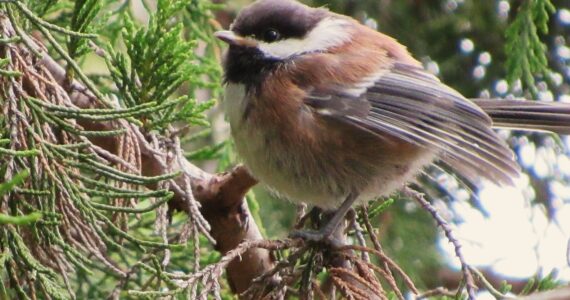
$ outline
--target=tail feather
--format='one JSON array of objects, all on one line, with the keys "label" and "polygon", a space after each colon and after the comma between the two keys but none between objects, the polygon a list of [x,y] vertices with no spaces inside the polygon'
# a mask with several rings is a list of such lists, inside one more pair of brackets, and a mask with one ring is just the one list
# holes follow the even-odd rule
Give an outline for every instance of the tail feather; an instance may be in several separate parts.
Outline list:
[{"label": "tail feather", "polygon": [[559,103],[524,100],[508,100],[486,99],[470,99],[483,109],[493,120],[493,126],[498,128],[515,129],[534,131],[547,131],[566,135],[570,134],[570,103]]}]

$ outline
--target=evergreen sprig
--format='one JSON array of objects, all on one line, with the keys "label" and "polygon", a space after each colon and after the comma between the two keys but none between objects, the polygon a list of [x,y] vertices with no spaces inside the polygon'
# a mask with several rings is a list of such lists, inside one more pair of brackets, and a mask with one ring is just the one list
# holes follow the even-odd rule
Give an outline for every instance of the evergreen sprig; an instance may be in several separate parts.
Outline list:
[{"label": "evergreen sprig", "polygon": [[[185,83],[190,90],[187,95],[176,98],[177,103],[169,107],[146,114],[143,120],[146,128],[162,130],[174,122],[183,122],[203,125],[207,123],[202,114],[214,104],[213,100],[198,104],[194,99],[194,91],[200,87],[206,85],[200,78],[199,69],[204,68],[199,56],[195,53],[197,44],[197,40],[188,40],[184,37],[185,29],[182,22],[177,22],[184,17],[185,8],[195,1],[183,0],[158,0],[156,13],[151,14],[149,22],[146,26],[141,25],[128,15],[124,19],[124,27],[122,34],[127,51],[124,53],[116,52],[110,44],[107,48],[110,55],[107,59],[107,63],[114,81],[118,84],[118,91],[122,104],[126,107],[132,107],[153,101],[160,105],[167,102]],[[195,67],[200,64],[200,68]]]},{"label": "evergreen sprig", "polygon": [[506,31],[506,42],[505,49],[508,54],[506,63],[506,67],[508,72],[508,80],[511,84],[520,78],[524,86],[529,89],[535,96],[537,93],[534,76],[539,75],[547,76],[549,72],[547,53],[547,46],[541,41],[540,34],[548,34],[548,22],[551,14],[556,10],[550,0],[526,0],[522,5],[517,15]]},{"label": "evergreen sprig", "polygon": [[[42,1],[31,0],[0,3],[0,14],[7,14],[10,18],[1,20],[5,36],[0,36],[0,108],[0,178],[6,182],[0,185],[0,206],[7,209],[0,217],[0,256],[1,264],[0,297],[69,299],[74,298],[106,298],[116,289],[133,289],[145,294],[170,288],[184,295],[187,289],[174,289],[174,281],[161,277],[155,281],[157,274],[172,274],[178,270],[189,272],[188,259],[206,263],[207,259],[199,257],[205,241],[193,227],[191,218],[174,216],[170,226],[166,206],[173,194],[167,190],[179,173],[175,172],[159,176],[141,175],[141,150],[127,122],[147,125],[144,134],[172,127],[174,122],[184,122],[185,126],[206,124],[205,112],[215,102],[194,100],[196,90],[218,83],[219,70],[213,54],[201,56],[195,53],[198,35],[194,30],[209,30],[209,8],[191,6],[202,1],[160,0],[156,10],[149,9],[150,23],[142,26],[132,15],[130,1],[121,2],[116,15],[117,1],[76,0]],[[101,75],[96,84],[83,70],[83,59],[95,51],[109,61],[109,75]],[[57,83],[41,60],[45,56],[60,58],[66,63],[65,80]],[[117,28],[128,24],[122,32],[122,44],[111,38],[106,52],[98,48],[104,28]],[[75,94],[90,95],[93,106],[82,108],[70,104],[70,95]],[[117,154],[95,144],[94,140],[111,138],[117,142]],[[88,87],[88,91],[73,91],[72,79]],[[134,277],[126,276],[138,262],[144,265]],[[25,32],[31,28],[39,30],[34,40]],[[81,125],[86,123],[101,125],[90,131]],[[180,25],[191,20],[196,26],[190,29]],[[47,42],[47,52],[37,45],[38,41]],[[216,155],[202,151],[204,158]],[[194,16],[193,9],[204,9]],[[156,263],[146,264],[149,257]],[[187,242],[190,234],[195,238]]]},{"label": "evergreen sprig", "polygon": [[[99,13],[103,6],[103,1],[95,0],[76,0],[75,2],[70,24],[70,29],[75,32],[86,33],[90,33],[95,32],[97,28],[95,26],[91,26],[95,18]],[[75,36],[70,36],[67,45],[69,56],[73,58],[79,57],[91,51],[90,50],[87,39],[82,38]]]},{"label": "evergreen sprig", "polygon": [[[9,224],[18,225],[28,225],[33,223],[37,221],[42,217],[41,213],[35,212],[25,215],[20,215],[14,216],[0,213],[0,225],[5,225]],[[23,171],[13,177],[10,181],[6,182],[0,184],[0,197],[5,194],[15,189],[15,185],[16,186],[24,182],[24,181],[29,175],[27,171]]]}]

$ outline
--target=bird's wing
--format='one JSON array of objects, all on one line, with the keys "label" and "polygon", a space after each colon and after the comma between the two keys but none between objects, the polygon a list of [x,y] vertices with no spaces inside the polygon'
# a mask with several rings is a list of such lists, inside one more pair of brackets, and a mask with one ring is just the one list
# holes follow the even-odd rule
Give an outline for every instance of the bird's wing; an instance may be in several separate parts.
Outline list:
[{"label": "bird's wing", "polygon": [[454,90],[440,82],[437,78],[418,67],[400,63],[396,63],[389,71],[382,73],[369,84],[363,83],[355,86],[318,88],[310,92],[305,103],[317,113],[341,120],[346,123],[374,132],[380,136],[388,134],[419,146],[441,150],[441,160],[467,178],[472,179],[482,176],[498,183],[510,183],[519,172],[512,152],[496,133],[491,128],[491,118],[476,105]]}]

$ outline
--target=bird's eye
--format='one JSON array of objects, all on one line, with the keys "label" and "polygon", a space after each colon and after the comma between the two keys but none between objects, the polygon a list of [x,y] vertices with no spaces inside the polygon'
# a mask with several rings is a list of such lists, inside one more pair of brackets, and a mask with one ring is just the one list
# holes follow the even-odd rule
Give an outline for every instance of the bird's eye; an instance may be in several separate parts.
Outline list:
[{"label": "bird's eye", "polygon": [[280,33],[277,30],[273,29],[267,29],[263,34],[263,40],[270,43],[271,42],[273,42],[279,40],[281,37]]}]

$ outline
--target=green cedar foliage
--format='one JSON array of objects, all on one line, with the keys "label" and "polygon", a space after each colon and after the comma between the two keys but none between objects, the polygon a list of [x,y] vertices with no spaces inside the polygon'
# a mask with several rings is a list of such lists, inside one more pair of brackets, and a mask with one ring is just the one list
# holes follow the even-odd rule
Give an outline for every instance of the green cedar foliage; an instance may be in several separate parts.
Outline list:
[{"label": "green cedar foliage", "polygon": [[[192,227],[195,221],[185,215],[167,216],[167,202],[173,197],[166,184],[179,175],[175,172],[155,177],[144,176],[132,171],[133,166],[140,166],[140,152],[133,136],[125,136],[126,128],[87,130],[77,124],[116,124],[141,126],[149,137],[167,133],[174,138],[174,127],[192,131],[203,130],[191,141],[201,145],[211,136],[205,114],[218,97],[221,71],[218,60],[219,53],[211,35],[214,30],[212,10],[218,7],[207,0],[158,0],[155,7],[144,1],[146,17],[134,8],[142,1],[80,0],[29,0],[25,1],[1,1],[0,8],[3,30],[0,39],[0,106],[4,112],[0,115],[0,252],[0,298],[43,299],[98,299],[110,297],[153,297],[158,295],[187,296],[201,290],[201,282],[182,288],[177,281],[201,266],[219,260],[219,254],[211,251],[211,243]],[[73,95],[74,81],[80,82],[99,103],[95,108],[70,106],[68,95]],[[119,137],[121,151],[115,156],[94,145],[91,138]],[[65,72],[63,80],[50,77],[42,60],[44,55],[52,56]],[[203,160],[216,158],[222,146],[196,148],[187,157]],[[210,98],[197,100],[199,91],[208,91]],[[38,40],[45,44],[47,54],[37,47]],[[146,186],[158,186],[155,191]],[[219,283],[211,289],[219,290]]]}]

